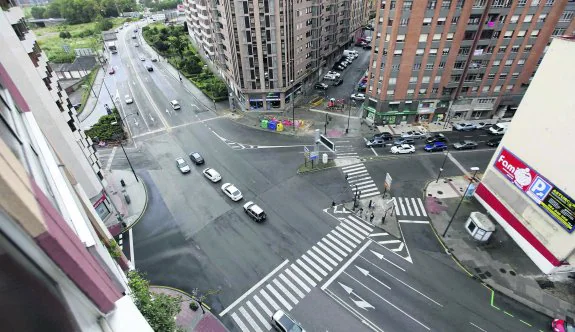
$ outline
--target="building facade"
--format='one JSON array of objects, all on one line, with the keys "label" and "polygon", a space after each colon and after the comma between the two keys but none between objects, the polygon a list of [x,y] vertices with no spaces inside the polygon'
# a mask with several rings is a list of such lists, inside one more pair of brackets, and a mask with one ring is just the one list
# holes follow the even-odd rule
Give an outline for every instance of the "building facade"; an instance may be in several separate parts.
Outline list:
[{"label": "building facade", "polygon": [[201,50],[225,79],[235,102],[235,107],[244,110],[267,110],[273,108],[282,108],[288,104],[292,95],[309,90],[326,68],[335,62],[368,20],[368,15],[364,0],[329,0],[325,1],[313,0],[268,0],[264,1],[214,0],[184,0],[189,33],[197,48]]},{"label": "building facade", "polygon": [[426,122],[433,121],[512,117],[520,102],[531,80],[552,37],[575,33],[575,0],[431,0],[413,1],[403,0],[391,1],[381,1],[375,20],[375,37],[370,61],[367,90],[368,99],[364,105],[366,119],[376,123]]},{"label": "building facade", "polygon": [[[575,119],[575,98],[573,94],[573,82],[575,82],[575,66],[571,65],[575,56],[575,38],[554,38],[519,106],[518,110],[491,162],[475,192],[475,196],[501,226],[516,242],[544,273],[575,272],[575,172],[575,159],[570,151],[575,134],[571,127]],[[533,121],[539,118],[543,109],[551,121]]]},{"label": "building facade", "polygon": [[66,165],[75,178],[81,183],[84,190],[95,206],[102,218],[112,218],[112,207],[103,191],[103,187],[100,181],[104,181],[101,165],[97,157],[90,138],[86,136],[79,126],[75,110],[69,100],[67,94],[61,87],[55,74],[47,62],[47,57],[37,44],[35,35],[26,25],[22,9],[14,6],[11,0],[0,0],[2,7],[0,14],[0,62],[3,75],[10,77],[19,94],[13,97],[19,100],[25,100],[26,109],[19,110],[33,113],[43,133],[47,137],[59,160]]}]

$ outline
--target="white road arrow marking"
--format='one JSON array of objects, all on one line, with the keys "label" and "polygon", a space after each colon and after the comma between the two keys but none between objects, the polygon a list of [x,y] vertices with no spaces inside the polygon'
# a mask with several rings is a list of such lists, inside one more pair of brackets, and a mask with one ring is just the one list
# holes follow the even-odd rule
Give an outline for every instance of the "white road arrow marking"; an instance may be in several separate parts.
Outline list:
[{"label": "white road arrow marking", "polygon": [[376,257],[382,260],[384,260],[391,264],[397,268],[405,272],[405,269],[402,268],[396,264],[385,258],[384,255],[372,250],[370,250]]},{"label": "white road arrow marking", "polygon": [[367,276],[371,278],[382,285],[390,290],[391,288],[391,287],[385,284],[370,274],[368,270],[358,267],[360,266],[355,265],[356,268],[365,276]]},{"label": "white road arrow marking", "polygon": [[[348,213],[348,211],[342,206],[336,206],[333,208],[333,212],[337,214],[340,213]],[[342,208],[338,211],[338,207]]]},{"label": "white road arrow marking", "polygon": [[357,300],[356,300],[350,297],[350,298],[358,307],[367,311],[369,309],[375,309],[375,307],[363,299],[358,295],[354,293],[352,288],[339,282],[338,282],[345,292],[349,294],[349,295],[353,295],[359,299]]},{"label": "white road arrow marking", "polygon": [[405,243],[401,242],[399,247],[394,249],[389,249],[394,252],[398,252],[402,250],[404,246],[404,244]]}]

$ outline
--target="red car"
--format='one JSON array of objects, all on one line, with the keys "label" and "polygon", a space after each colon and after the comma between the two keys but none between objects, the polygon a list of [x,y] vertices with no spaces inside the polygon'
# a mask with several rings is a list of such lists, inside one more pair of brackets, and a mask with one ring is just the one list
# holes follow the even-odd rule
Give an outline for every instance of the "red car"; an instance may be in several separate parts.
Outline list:
[{"label": "red car", "polygon": [[115,69],[112,67],[110,67],[109,72],[110,76],[111,75],[115,73]]},{"label": "red car", "polygon": [[551,325],[554,332],[575,332],[575,326],[566,322],[565,320],[561,319],[554,319]]}]

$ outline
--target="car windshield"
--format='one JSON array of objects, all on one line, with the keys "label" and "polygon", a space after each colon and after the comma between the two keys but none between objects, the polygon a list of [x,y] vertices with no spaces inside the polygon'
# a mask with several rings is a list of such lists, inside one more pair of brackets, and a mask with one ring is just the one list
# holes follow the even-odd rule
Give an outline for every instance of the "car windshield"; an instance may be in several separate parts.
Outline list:
[{"label": "car windshield", "polygon": [[183,160],[177,160],[178,164],[178,165],[182,167],[186,165],[185,161]]},{"label": "car windshield", "polygon": [[236,189],[234,189],[236,190],[232,189],[233,191],[230,193],[234,196],[236,196],[240,195],[240,191]]},{"label": "car windshield", "polygon": [[291,320],[288,316],[284,315],[279,320],[280,324],[286,328],[286,331],[291,332],[301,332],[302,330],[295,322]]}]

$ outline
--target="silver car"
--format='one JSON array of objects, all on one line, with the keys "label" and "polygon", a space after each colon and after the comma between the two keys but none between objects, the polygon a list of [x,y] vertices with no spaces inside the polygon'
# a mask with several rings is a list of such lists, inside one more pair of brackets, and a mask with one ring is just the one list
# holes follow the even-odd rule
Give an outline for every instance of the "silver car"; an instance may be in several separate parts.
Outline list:
[{"label": "silver car", "polygon": [[215,183],[220,181],[221,180],[221,176],[218,172],[211,168],[207,168],[202,171],[202,172],[209,180]]},{"label": "silver car", "polygon": [[177,158],[176,161],[177,166],[181,173],[189,173],[191,170],[189,166],[185,161],[183,158]]},{"label": "silver car", "polygon": [[272,317],[272,324],[274,329],[278,331],[285,332],[305,332],[300,323],[291,318],[288,314],[281,310],[277,310]]}]

